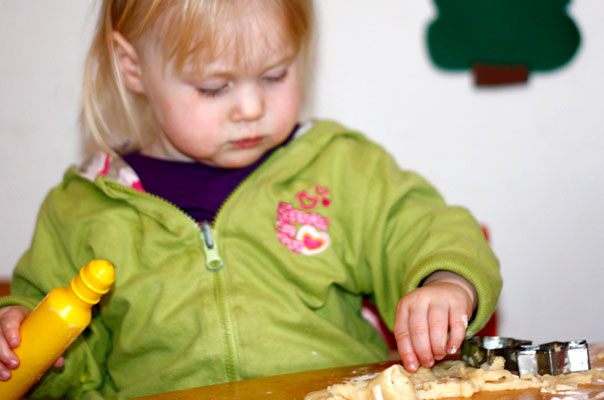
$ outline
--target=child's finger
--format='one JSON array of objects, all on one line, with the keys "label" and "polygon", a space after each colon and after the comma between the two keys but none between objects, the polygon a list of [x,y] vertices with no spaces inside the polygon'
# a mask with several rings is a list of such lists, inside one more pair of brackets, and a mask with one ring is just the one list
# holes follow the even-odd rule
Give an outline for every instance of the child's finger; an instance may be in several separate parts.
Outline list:
[{"label": "child's finger", "polygon": [[428,313],[429,333],[433,355],[436,360],[442,360],[446,355],[447,335],[449,324],[449,311],[446,304],[438,304],[430,307]]},{"label": "child's finger", "polygon": [[62,357],[60,357],[54,362],[53,367],[56,368],[60,368],[64,366],[65,362],[64,358]]},{"label": "child's finger", "polygon": [[7,342],[10,348],[16,348],[20,343],[19,327],[23,319],[19,313],[8,311],[0,320],[0,331],[2,335]]},{"label": "child's finger", "polygon": [[462,343],[465,337],[466,330],[468,325],[468,315],[462,311],[457,311],[452,307],[450,314],[450,335],[447,350],[448,354],[454,354],[458,350]]},{"label": "child's finger", "polygon": [[19,364],[18,358],[14,354],[6,341],[0,339],[0,380],[8,380],[11,375],[10,369],[15,369]]},{"label": "child's finger", "polygon": [[1,361],[0,364],[0,381],[7,381],[12,375],[8,367],[6,367]]},{"label": "child's finger", "polygon": [[397,345],[400,357],[404,367],[408,371],[412,373],[416,371],[420,367],[419,361],[415,353],[413,346],[411,342],[411,338],[408,334],[404,336],[399,336],[397,339]]},{"label": "child's finger", "polygon": [[432,352],[432,348],[430,340],[430,332],[428,322],[428,311],[427,306],[416,309],[413,309],[409,316],[409,330],[413,347],[421,364],[425,367],[432,367],[434,364],[434,358]]},{"label": "child's finger", "polygon": [[397,316],[395,320],[394,333],[397,344],[398,351],[405,369],[413,374],[419,367],[419,362],[417,358],[412,344],[408,326],[408,310],[402,306],[403,302],[401,301],[398,306],[397,312]]}]

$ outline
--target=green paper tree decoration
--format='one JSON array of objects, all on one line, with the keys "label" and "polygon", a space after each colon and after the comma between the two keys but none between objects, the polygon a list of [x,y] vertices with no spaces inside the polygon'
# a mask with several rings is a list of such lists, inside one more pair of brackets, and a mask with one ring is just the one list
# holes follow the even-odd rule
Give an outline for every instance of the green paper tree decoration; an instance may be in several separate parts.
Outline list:
[{"label": "green paper tree decoration", "polygon": [[565,10],[571,0],[434,0],[438,9],[438,16],[429,26],[427,36],[430,57],[437,66],[450,70],[474,70],[477,84],[500,84],[527,81],[529,71],[550,71],[562,66],[572,59],[580,43],[580,35],[577,27]]}]

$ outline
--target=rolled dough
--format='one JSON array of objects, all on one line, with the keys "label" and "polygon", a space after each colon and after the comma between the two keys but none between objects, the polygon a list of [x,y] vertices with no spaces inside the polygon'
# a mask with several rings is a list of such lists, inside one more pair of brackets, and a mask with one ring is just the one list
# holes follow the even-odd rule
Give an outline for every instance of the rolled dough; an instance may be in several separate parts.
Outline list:
[{"label": "rolled dough", "polygon": [[497,357],[492,365],[484,365],[480,368],[473,368],[460,361],[444,361],[429,369],[421,367],[415,374],[408,373],[401,365],[396,364],[386,369],[377,375],[358,378],[345,383],[333,385],[323,390],[311,393],[306,396],[304,400],[386,400],[409,399],[440,399],[450,397],[470,397],[476,392],[485,391],[518,390],[522,389],[537,388],[545,392],[554,393],[560,391],[576,389],[577,385],[591,383],[594,378],[602,378],[602,370],[592,370],[584,372],[555,376],[546,375],[542,376],[527,375],[520,377],[504,369],[504,361],[503,357]]}]

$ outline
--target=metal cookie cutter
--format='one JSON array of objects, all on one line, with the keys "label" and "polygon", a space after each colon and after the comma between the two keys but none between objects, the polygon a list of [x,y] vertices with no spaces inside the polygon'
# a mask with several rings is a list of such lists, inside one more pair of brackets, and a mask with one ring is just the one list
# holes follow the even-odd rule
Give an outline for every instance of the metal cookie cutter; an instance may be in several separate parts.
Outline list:
[{"label": "metal cookie cutter", "polygon": [[518,373],[520,376],[528,374],[537,375],[556,375],[589,370],[590,368],[588,345],[586,341],[580,341],[558,342],[552,342],[536,346],[524,345],[519,346],[514,352],[517,360]]},{"label": "metal cookie cutter", "polygon": [[517,364],[515,361],[515,356],[510,352],[522,345],[527,346],[531,345],[532,341],[506,337],[492,336],[475,336],[464,341],[461,348],[461,359],[470,366],[478,368],[486,362],[491,363],[497,356],[504,357],[506,361],[505,368],[513,371],[517,370]]}]

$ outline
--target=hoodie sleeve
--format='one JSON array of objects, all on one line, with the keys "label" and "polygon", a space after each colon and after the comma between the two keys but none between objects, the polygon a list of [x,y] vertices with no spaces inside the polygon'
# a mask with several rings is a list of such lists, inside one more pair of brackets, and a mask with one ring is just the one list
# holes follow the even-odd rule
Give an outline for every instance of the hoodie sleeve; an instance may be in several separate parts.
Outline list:
[{"label": "hoodie sleeve", "polygon": [[390,155],[380,149],[375,151],[369,167],[365,204],[375,205],[365,214],[364,223],[363,254],[369,267],[368,280],[371,284],[370,292],[388,327],[393,328],[396,306],[402,296],[420,286],[423,280],[436,270],[447,270],[459,274],[472,283],[478,293],[478,305],[468,330],[468,334],[473,334],[486,324],[496,306],[502,284],[498,261],[487,242],[481,227],[466,208],[447,205],[437,191],[416,173],[400,169]]}]

